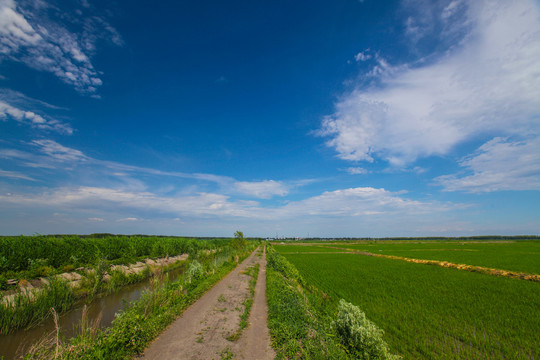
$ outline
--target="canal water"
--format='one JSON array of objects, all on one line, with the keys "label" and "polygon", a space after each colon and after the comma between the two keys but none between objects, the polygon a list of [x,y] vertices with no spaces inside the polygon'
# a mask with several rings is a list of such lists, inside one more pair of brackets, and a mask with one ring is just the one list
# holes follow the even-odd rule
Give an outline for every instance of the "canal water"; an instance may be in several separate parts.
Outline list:
[{"label": "canal water", "polygon": [[[99,319],[99,327],[102,329],[111,325],[116,313],[120,311],[127,302],[138,300],[145,289],[150,288],[150,278],[145,281],[123,287],[116,292],[96,299],[88,305],[84,300],[74,306],[74,308],[59,317],[60,332],[61,336],[67,339],[76,335],[82,319],[84,309],[86,305],[88,323],[92,324]],[[21,329],[6,335],[0,335],[0,359],[8,360],[21,358],[35,342],[41,339],[55,330],[54,320],[50,318],[38,326],[26,330]],[[168,272],[169,281],[175,281],[179,276],[183,274],[184,268],[183,267]]]}]

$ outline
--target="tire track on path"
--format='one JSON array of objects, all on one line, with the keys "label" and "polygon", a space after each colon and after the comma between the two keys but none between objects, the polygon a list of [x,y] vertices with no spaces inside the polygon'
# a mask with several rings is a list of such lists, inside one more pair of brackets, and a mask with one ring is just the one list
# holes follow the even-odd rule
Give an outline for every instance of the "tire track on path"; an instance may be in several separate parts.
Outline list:
[{"label": "tire track on path", "polygon": [[234,350],[235,358],[239,359],[254,360],[259,360],[274,359],[275,353],[270,344],[270,333],[267,325],[268,309],[266,298],[266,246],[260,262],[260,267],[256,286],[253,304],[249,319],[249,325],[243,335],[235,345]]},{"label": "tire track on path", "polygon": [[[259,350],[264,339],[270,349],[270,339],[265,318],[253,317],[266,310],[265,285],[261,291],[261,276],[265,279],[266,267],[265,255],[258,257],[256,249],[248,258],[192,305],[156,339],[150,345],[139,359],[155,360],[170,359],[219,359],[226,357],[227,353],[238,354],[245,359],[273,359],[273,353],[265,350],[269,357],[254,357],[248,353],[243,353],[244,349],[252,348],[254,352]],[[250,325],[236,343],[225,339],[237,330],[240,325],[240,316],[244,309],[243,303],[249,293],[249,284],[250,276],[243,271],[257,263],[261,263],[255,293],[255,297],[250,318]],[[258,334],[260,325],[259,321],[263,321],[262,327],[266,328],[267,336]],[[263,305],[260,299],[262,291]]]}]

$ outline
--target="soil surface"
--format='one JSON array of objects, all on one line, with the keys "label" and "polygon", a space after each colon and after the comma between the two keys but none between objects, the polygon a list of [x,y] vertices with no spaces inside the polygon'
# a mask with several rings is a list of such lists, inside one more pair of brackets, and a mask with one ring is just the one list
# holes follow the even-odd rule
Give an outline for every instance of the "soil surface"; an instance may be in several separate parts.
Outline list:
[{"label": "soil surface", "polygon": [[232,349],[236,359],[257,360],[274,359],[275,353],[270,344],[270,335],[267,323],[268,311],[266,297],[266,255],[264,252],[260,263],[260,267],[255,292],[254,299],[249,319],[249,326],[244,330],[244,334],[238,341]]},{"label": "soil surface", "polygon": [[[150,345],[139,359],[219,359],[226,358],[249,359],[274,359],[274,354],[270,346],[270,340],[266,320],[267,314],[265,277],[266,267],[265,255],[257,256],[255,251],[235,269],[193,304]],[[249,295],[249,276],[244,273],[245,269],[260,262],[259,274],[255,292],[254,301],[249,319],[250,324],[243,332],[242,336],[235,342],[230,341],[226,338],[236,332],[240,326],[240,316],[244,310],[243,302]]]}]

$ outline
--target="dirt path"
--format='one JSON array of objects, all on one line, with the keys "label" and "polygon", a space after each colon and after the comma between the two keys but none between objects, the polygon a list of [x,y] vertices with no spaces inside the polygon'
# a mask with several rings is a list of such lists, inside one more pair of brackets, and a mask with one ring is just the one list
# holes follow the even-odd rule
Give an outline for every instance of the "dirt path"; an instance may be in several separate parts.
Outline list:
[{"label": "dirt path", "polygon": [[[243,303],[249,293],[249,276],[243,273],[245,269],[259,262],[261,266],[259,270],[259,280],[266,269],[265,257],[258,257],[255,251],[234,270],[185,311],[173,324],[154,341],[140,358],[145,359],[221,359],[234,354],[235,358],[239,358],[240,348],[244,341],[252,342],[265,342],[269,348],[269,338],[265,319],[263,325],[266,330],[266,334],[255,334],[249,335],[252,325],[245,329],[242,337],[236,343],[225,339],[239,328],[240,316],[244,310]],[[255,310],[261,306],[257,296],[261,294],[258,281],[251,315],[266,311],[266,299],[263,298],[263,310]],[[268,357],[259,357],[245,356],[244,359],[272,359],[272,353],[268,352]],[[252,324],[260,325],[258,320]]]},{"label": "dirt path", "polygon": [[270,335],[267,323],[268,311],[266,299],[266,254],[263,253],[256,286],[254,299],[249,319],[249,325],[245,330],[243,335],[233,349],[236,358],[250,360],[259,360],[274,359],[275,353],[270,344]]}]

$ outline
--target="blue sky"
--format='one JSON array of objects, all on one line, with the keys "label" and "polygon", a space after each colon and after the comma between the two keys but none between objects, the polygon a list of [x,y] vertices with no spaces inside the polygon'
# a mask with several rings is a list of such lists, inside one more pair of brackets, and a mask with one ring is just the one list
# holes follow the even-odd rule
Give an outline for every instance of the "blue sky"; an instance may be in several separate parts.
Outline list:
[{"label": "blue sky", "polygon": [[205,236],[230,236],[238,229],[250,236],[451,236],[495,234],[540,234],[540,4],[534,0],[463,0],[341,1],[196,2],[0,0],[0,234],[113,232]]}]

